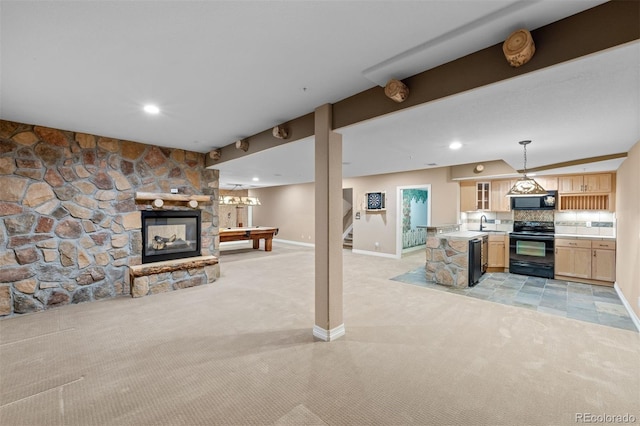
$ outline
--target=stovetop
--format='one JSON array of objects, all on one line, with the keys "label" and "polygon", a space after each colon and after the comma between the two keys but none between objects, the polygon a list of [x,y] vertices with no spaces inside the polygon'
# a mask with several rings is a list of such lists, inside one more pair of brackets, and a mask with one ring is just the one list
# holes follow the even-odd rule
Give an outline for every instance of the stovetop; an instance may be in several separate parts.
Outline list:
[{"label": "stovetop", "polygon": [[555,229],[554,222],[550,221],[514,221],[513,233],[517,234],[532,235],[551,235],[555,233]]}]

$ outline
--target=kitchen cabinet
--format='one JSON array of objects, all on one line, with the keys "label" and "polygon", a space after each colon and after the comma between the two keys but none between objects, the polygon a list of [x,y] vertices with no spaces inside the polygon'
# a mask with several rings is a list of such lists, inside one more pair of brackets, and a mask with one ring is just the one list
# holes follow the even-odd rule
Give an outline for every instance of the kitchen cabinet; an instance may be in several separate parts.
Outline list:
[{"label": "kitchen cabinet", "polygon": [[490,190],[491,186],[490,182],[476,182],[476,210],[490,210]]},{"label": "kitchen cabinet", "polygon": [[549,191],[558,190],[558,178],[555,176],[537,176],[533,178],[546,190]]},{"label": "kitchen cabinet", "polygon": [[492,180],[491,183],[491,192],[490,190],[491,198],[491,210],[497,212],[507,212],[511,211],[510,204],[510,198],[505,196],[509,191],[513,185],[515,181],[509,180]]},{"label": "kitchen cabinet", "polygon": [[570,277],[591,279],[591,240],[575,240],[555,239],[555,276],[560,275]]},{"label": "kitchen cabinet", "polygon": [[476,211],[476,186],[474,181],[464,181],[460,183],[460,211],[464,212],[467,211]]},{"label": "kitchen cabinet", "polygon": [[556,279],[569,279],[575,281],[597,284],[612,285],[615,280],[615,241],[605,240],[573,239],[555,239],[555,273]]},{"label": "kitchen cabinet", "polygon": [[560,193],[608,193],[612,191],[612,174],[608,173],[603,173],[599,174],[561,176],[558,179],[558,189]]},{"label": "kitchen cabinet", "polygon": [[593,255],[592,260],[592,279],[597,280],[611,282],[615,282],[615,259],[616,255],[615,248],[615,242],[611,241],[596,241],[592,241],[592,251]]},{"label": "kitchen cabinet", "polygon": [[504,234],[490,234],[488,240],[488,268],[505,268],[506,264],[505,265],[506,252],[505,254],[506,247]]},{"label": "kitchen cabinet", "polygon": [[476,211],[481,210],[488,211],[490,208],[490,190],[491,186],[490,182],[477,182],[473,181],[471,182],[465,181],[460,183],[460,211]]}]

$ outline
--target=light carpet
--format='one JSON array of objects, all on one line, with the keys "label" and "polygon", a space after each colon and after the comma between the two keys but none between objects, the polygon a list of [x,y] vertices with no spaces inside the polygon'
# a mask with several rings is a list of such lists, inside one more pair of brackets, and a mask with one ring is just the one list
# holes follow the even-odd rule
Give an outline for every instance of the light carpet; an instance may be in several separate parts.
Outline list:
[{"label": "light carpet", "polygon": [[414,269],[424,262],[424,253],[415,253],[398,260],[344,253],[344,298],[346,335],[330,343],[313,340],[314,250],[280,243],[270,253],[242,250],[221,254],[222,277],[213,284],[135,299],[123,298],[64,307],[0,321],[0,425],[407,425],[571,425],[581,415],[630,415],[640,422],[640,336],[636,333],[396,282],[388,279]]}]

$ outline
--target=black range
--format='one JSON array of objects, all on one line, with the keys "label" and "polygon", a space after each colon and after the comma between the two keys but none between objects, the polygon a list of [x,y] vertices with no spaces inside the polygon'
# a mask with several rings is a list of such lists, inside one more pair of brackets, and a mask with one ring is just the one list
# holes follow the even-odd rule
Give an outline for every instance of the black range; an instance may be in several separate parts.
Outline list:
[{"label": "black range", "polygon": [[554,222],[542,221],[515,221],[513,231],[509,235],[509,272],[511,273],[548,278],[554,278],[554,235],[555,231]]}]

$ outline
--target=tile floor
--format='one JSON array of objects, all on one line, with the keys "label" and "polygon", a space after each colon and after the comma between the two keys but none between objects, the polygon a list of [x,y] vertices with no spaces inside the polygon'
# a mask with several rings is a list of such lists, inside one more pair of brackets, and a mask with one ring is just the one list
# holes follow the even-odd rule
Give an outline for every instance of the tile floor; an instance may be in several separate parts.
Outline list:
[{"label": "tile floor", "polygon": [[555,315],[638,332],[633,322],[618,296],[614,288],[608,287],[505,273],[487,273],[482,276],[479,283],[473,287],[462,289],[444,286],[426,281],[424,266],[390,279],[414,285],[450,292],[489,301],[515,306]]}]

